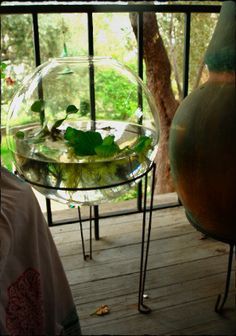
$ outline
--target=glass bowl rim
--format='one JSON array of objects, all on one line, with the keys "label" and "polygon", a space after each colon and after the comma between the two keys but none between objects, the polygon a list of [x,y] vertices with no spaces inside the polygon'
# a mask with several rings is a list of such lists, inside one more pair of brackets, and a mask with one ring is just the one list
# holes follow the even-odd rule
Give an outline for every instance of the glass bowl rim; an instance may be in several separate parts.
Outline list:
[{"label": "glass bowl rim", "polygon": [[51,62],[64,63],[70,62],[73,63],[81,63],[90,61],[94,62],[103,61],[118,62],[113,57],[109,56],[69,56],[67,57],[57,57],[51,58],[47,61]]}]

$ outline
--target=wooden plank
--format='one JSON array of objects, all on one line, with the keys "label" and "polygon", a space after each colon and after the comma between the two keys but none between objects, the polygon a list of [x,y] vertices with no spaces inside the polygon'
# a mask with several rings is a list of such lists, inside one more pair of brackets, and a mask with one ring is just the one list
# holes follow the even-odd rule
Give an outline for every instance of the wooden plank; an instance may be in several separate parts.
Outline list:
[{"label": "wooden plank", "polygon": [[[93,251],[94,253],[106,249],[110,249],[115,248],[121,246],[139,244],[141,240],[140,230],[135,233],[131,234],[125,233],[127,234],[121,234],[114,236],[112,235],[108,236],[104,236],[98,241],[92,241]],[[154,244],[158,246],[158,240],[164,239],[168,239],[168,235],[172,237],[177,237],[183,234],[186,238],[192,236],[190,235],[194,235],[194,241],[199,240],[198,235],[192,233],[192,229],[189,227],[182,226],[174,229],[168,234],[169,230],[164,230],[161,232],[152,230],[151,238],[150,241],[151,241],[150,245],[152,246]],[[82,248],[81,244],[80,233],[73,234],[73,240],[69,242],[64,241],[64,244],[62,236],[59,242],[56,238],[56,244],[58,245],[59,251],[61,257],[67,256],[71,256],[82,252]],[[88,247],[88,239],[85,242],[87,249]],[[154,237],[156,233],[158,237],[155,239]]]},{"label": "wooden plank", "polygon": [[[222,243],[209,240],[199,240],[196,231],[192,229],[192,232],[181,234],[183,235],[172,236],[171,239],[167,238],[159,238],[158,234],[158,230],[153,230],[151,238],[149,256],[151,266],[156,259],[158,267],[161,267],[163,263],[169,264],[175,262],[187,261],[191,258],[202,258],[213,254],[216,255],[227,253],[229,247]],[[69,250],[64,255],[60,255],[66,269],[67,270],[74,270],[80,268],[89,268],[91,264],[94,267],[101,267],[101,263],[107,267],[115,262],[124,263],[124,267],[128,262],[137,264],[140,257],[140,233],[136,230],[132,235],[132,240],[126,233],[125,237],[121,236],[117,240],[113,237],[106,237],[98,241],[94,242],[94,246],[93,255],[94,261],[92,264],[90,261],[84,262],[81,257],[76,254],[69,254]],[[69,246],[66,247],[70,250]]]},{"label": "wooden plank", "polygon": [[[194,329],[197,325],[203,325],[215,321],[220,321],[221,317],[214,312],[214,307],[216,296],[218,292],[214,286],[206,298],[206,293],[214,284],[214,280],[206,282],[210,285],[204,290],[203,284],[196,281],[196,287],[194,283],[188,288],[184,286],[178,286],[167,288],[159,289],[159,299],[147,301],[152,309],[152,314],[143,316],[139,314],[136,309],[135,300],[135,296],[116,297],[115,302],[111,299],[103,299],[102,301],[90,303],[85,305],[79,303],[78,308],[81,319],[82,330],[87,334],[114,334],[116,331],[119,335],[146,334],[181,334],[182,330]],[[100,303],[107,303],[111,309],[111,313],[104,317],[105,321],[101,321],[101,319],[89,315]],[[227,316],[232,321],[236,322],[235,312],[232,310],[233,306],[231,300],[226,303],[231,309]],[[236,323],[234,324],[234,333],[236,330]],[[176,290],[179,295],[175,295]],[[232,327],[233,322],[229,323]]]},{"label": "wooden plank", "polygon": [[[184,334],[190,335],[194,334],[196,330],[201,330],[201,335],[212,335],[210,325],[215,329],[214,325],[216,322],[221,326],[222,336],[227,334],[222,330],[226,330],[235,335],[236,329],[236,321],[235,310],[231,298],[227,301],[228,310],[225,319],[214,312],[215,297],[216,291],[204,298],[205,293],[201,293],[203,298],[197,299],[194,297],[188,301],[186,300],[187,296],[183,294],[184,287],[182,293],[181,300],[175,300],[174,291],[163,303],[163,299],[159,299],[159,304],[152,302],[148,303],[152,309],[151,315],[143,315],[137,312],[135,303],[130,305],[129,303],[133,299],[129,297],[116,297],[115,304],[113,300],[106,299],[98,304],[104,303],[108,304],[111,310],[110,314],[102,317],[90,316],[99,302],[90,303],[85,307],[79,303],[78,309],[81,319],[82,332],[87,335],[115,334],[122,335],[142,335],[146,334],[151,335],[179,335]],[[191,295],[188,291],[186,294]],[[197,287],[197,290],[202,289]],[[169,304],[166,306],[163,304]]]},{"label": "wooden plank", "polygon": [[[115,201],[104,203],[99,206],[99,212],[102,214],[106,214],[117,211],[122,210],[120,209],[126,210],[137,209],[137,199],[130,199],[132,200],[120,201]],[[73,208],[69,208],[67,205],[63,204],[53,201],[51,201],[51,206],[53,213],[53,221],[56,221],[66,219],[73,219],[78,217],[77,207]],[[169,193],[154,195],[154,205],[175,204],[178,200],[178,196],[174,191],[173,193]],[[39,202],[41,208],[46,218],[46,204],[45,197],[37,191],[33,189]],[[82,217],[88,217],[89,213],[89,206],[81,206]],[[149,204],[149,200],[147,200],[147,204]]]},{"label": "wooden plank", "polygon": [[[198,279],[202,279],[210,276],[212,277],[221,273],[224,279],[226,269],[225,264],[225,256],[216,256],[202,260],[198,260],[187,263],[177,264],[171,266],[159,268],[153,268],[147,272],[146,290],[152,298],[152,289],[158,288],[164,286],[168,286]],[[91,301],[91,292],[92,294],[92,300],[101,300],[103,296],[109,297],[121,295],[128,295],[128,293],[138,291],[139,274],[137,273],[125,274],[115,278],[111,275],[101,279],[90,279],[86,282],[81,281],[81,277],[78,277],[78,282],[71,286],[74,297],[78,296],[81,303],[85,303]]]},{"label": "wooden plank", "polygon": [[[101,220],[100,226],[101,238],[114,236],[116,240],[120,236],[126,237],[127,233],[132,235],[135,232],[140,235],[142,223],[142,219],[141,215],[133,215],[131,216],[123,216],[118,218],[106,219]],[[152,228],[152,237],[154,233],[154,230],[158,230],[160,237],[171,235],[170,231],[175,230],[179,228],[186,231],[186,233],[194,231],[192,227],[183,216],[183,215],[175,210],[179,208],[175,208],[171,210],[173,211],[161,210],[165,212],[162,218],[158,210],[153,213]],[[76,242],[80,240],[80,236],[79,223],[73,224],[64,225],[59,227],[51,228],[51,231],[57,244],[60,244],[61,241],[63,245],[66,243]],[[88,239],[89,227],[87,222],[83,224],[83,230],[85,239]],[[185,227],[182,226],[186,223]]]},{"label": "wooden plank", "polygon": [[[153,211],[153,227],[156,223],[160,227],[168,225],[172,226],[181,221],[182,222],[188,223],[188,222],[184,215],[184,211],[183,207],[174,207],[176,208],[171,208],[160,210]],[[120,225],[127,225],[130,223],[135,223],[140,224],[142,220],[142,214],[134,214],[130,215],[114,217],[109,219],[100,219],[100,228],[106,232],[106,230],[112,227],[113,228]],[[69,231],[78,230],[79,225],[76,223],[74,224],[68,224],[60,226],[50,227],[51,231],[55,234]],[[84,230],[88,230],[88,223],[87,221],[83,223]]]}]

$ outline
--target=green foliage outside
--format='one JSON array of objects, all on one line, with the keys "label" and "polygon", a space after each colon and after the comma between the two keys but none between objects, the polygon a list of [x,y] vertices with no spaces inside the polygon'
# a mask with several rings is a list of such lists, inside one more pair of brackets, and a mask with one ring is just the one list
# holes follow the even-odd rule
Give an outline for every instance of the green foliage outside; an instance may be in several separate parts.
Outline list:
[{"label": "green foliage outside", "polygon": [[1,140],[1,164],[6,167],[9,171],[12,171],[13,166],[12,163],[12,158],[10,152],[8,150],[6,141],[6,137],[3,136]]}]

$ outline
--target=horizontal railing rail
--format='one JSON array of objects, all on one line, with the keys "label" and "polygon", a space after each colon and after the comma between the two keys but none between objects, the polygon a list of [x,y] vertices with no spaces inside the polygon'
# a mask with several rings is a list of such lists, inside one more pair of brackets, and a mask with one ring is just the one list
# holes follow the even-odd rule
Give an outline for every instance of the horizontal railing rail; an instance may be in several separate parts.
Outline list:
[{"label": "horizontal railing rail", "polygon": [[26,5],[18,3],[18,4],[7,5],[2,4],[1,9],[1,13],[8,14],[15,14],[52,13],[107,13],[114,12],[112,13],[125,12],[150,12],[183,13],[216,13],[220,11],[221,5],[200,5],[194,4],[190,5],[184,4],[171,4],[167,5],[159,4],[96,4],[82,4],[84,3],[77,4],[68,2],[68,3],[59,4],[61,3],[49,4],[44,3],[38,4],[28,4]]}]

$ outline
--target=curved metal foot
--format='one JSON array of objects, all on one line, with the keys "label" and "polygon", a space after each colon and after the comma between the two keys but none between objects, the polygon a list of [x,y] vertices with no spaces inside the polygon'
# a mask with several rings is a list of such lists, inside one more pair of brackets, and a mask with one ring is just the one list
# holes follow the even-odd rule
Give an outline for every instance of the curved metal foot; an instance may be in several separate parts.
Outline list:
[{"label": "curved metal foot", "polygon": [[226,280],[225,291],[223,297],[223,299],[221,294],[218,295],[215,306],[215,312],[220,313],[222,313],[223,308],[228,296],[229,287],[230,283],[231,272],[232,266],[233,254],[234,246],[236,245],[230,245],[230,249],[229,253],[228,264],[227,276]]},{"label": "curved metal foot", "polygon": [[222,295],[220,294],[218,295],[215,306],[215,312],[216,312],[220,314],[222,313],[225,302],[226,302],[228,292],[227,294],[225,294],[221,303],[220,305],[221,298],[222,300]]},{"label": "curved metal foot", "polygon": [[151,313],[151,309],[147,306],[145,304],[141,303],[138,308],[139,312],[144,314],[148,314]]}]

